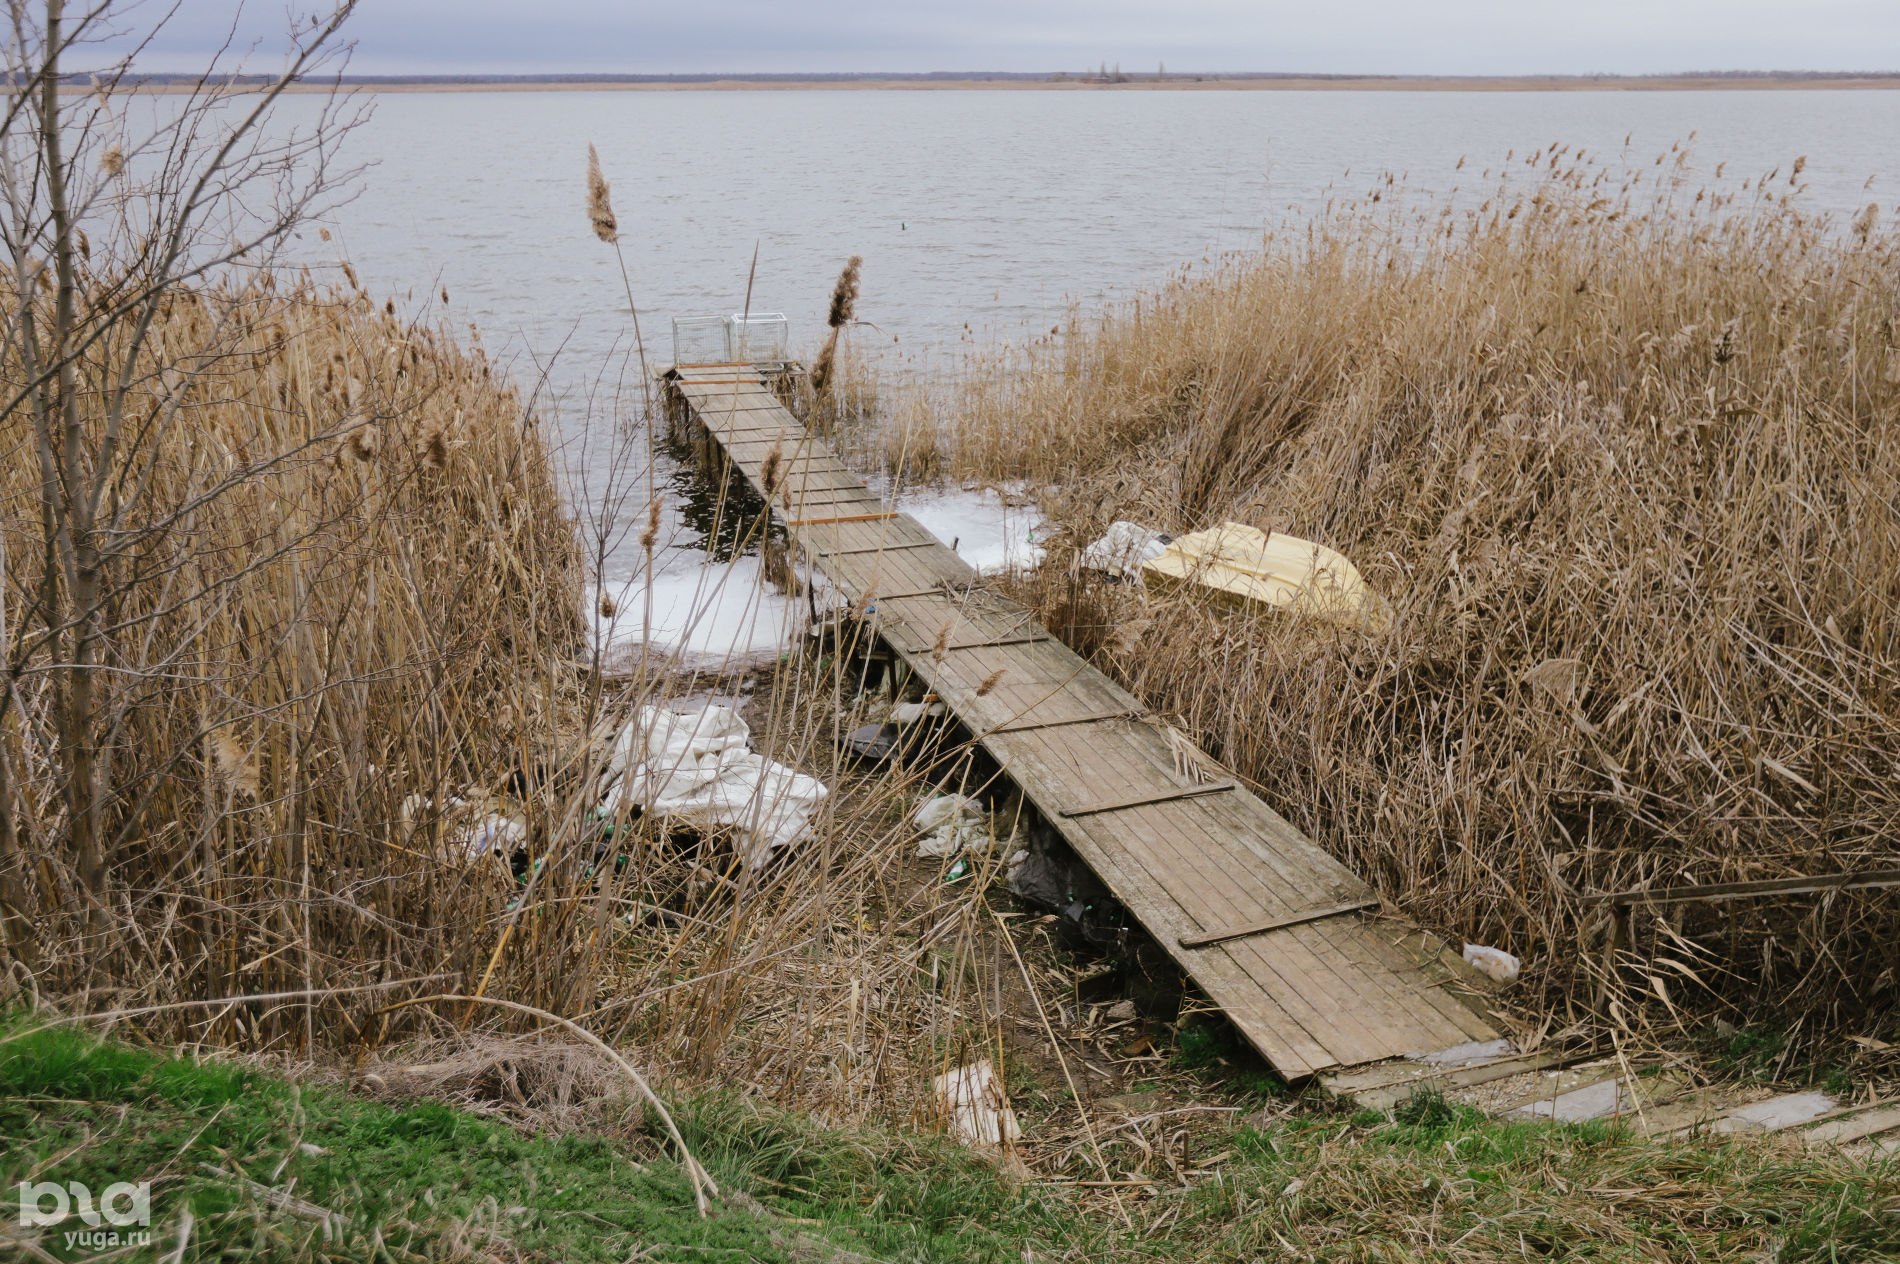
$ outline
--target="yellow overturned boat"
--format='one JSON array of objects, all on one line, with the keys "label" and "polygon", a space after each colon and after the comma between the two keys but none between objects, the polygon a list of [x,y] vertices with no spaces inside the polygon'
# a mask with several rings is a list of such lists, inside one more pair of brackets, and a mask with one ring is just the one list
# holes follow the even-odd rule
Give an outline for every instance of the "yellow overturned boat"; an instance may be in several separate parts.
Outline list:
[{"label": "yellow overturned boat", "polygon": [[1244,524],[1228,522],[1206,530],[1174,538],[1160,554],[1144,562],[1140,571],[1144,584],[1155,590],[1201,589],[1238,608],[1263,607],[1304,615],[1375,634],[1384,632],[1391,624],[1390,606],[1368,588],[1354,564],[1339,552],[1312,541],[1279,533],[1270,534]]}]

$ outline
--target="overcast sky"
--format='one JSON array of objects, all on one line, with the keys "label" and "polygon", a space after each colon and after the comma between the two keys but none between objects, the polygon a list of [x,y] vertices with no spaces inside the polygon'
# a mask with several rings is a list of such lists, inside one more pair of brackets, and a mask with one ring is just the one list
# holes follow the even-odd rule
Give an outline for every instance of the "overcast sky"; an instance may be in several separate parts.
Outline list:
[{"label": "overcast sky", "polygon": [[[1900,70],[1900,0],[962,0],[933,3],[899,0],[366,0],[350,27],[356,73],[618,73],[992,70],[1077,72],[1105,61],[1131,71],[1264,71],[1452,74],[1633,73],[1723,69]],[[239,6],[214,0],[183,0],[181,11],[143,64],[151,70],[196,70]],[[283,2],[252,4],[241,21],[249,38],[284,24]]]}]

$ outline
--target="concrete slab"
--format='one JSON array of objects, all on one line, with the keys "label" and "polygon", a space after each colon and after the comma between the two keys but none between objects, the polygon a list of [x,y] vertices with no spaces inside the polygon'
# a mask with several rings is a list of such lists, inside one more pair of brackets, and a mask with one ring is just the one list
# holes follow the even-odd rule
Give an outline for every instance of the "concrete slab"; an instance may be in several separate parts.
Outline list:
[{"label": "concrete slab", "polygon": [[1620,1080],[1612,1078],[1561,1093],[1553,1097],[1531,1102],[1509,1112],[1507,1118],[1523,1120],[1548,1119],[1557,1122],[1581,1122],[1608,1117],[1631,1109],[1633,1102]]},{"label": "concrete slab", "polygon": [[1408,1055],[1408,1061],[1434,1067],[1468,1067],[1490,1062],[1516,1053],[1511,1040],[1502,1038],[1497,1040],[1467,1042],[1429,1053],[1416,1053]]},{"label": "concrete slab", "polygon": [[1887,1106],[1867,1110],[1841,1118],[1829,1120],[1804,1131],[1803,1139],[1814,1144],[1826,1143],[1843,1144],[1900,1128],[1900,1106]]},{"label": "concrete slab", "polygon": [[1807,1122],[1836,1108],[1835,1100],[1820,1091],[1778,1096],[1734,1110],[1713,1125],[1713,1131],[1725,1133],[1748,1131],[1775,1131]]}]

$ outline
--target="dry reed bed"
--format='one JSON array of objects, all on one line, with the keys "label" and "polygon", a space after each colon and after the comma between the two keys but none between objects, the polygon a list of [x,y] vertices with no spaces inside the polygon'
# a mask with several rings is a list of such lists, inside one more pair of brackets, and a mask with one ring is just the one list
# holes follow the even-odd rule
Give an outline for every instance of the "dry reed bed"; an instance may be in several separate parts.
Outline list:
[{"label": "dry reed bed", "polygon": [[[61,722],[73,628],[45,598],[31,464],[10,464],[0,489],[10,653],[20,687],[3,729],[20,834],[5,864],[10,985],[86,1011],[315,990],[315,1000],[170,1012],[135,1021],[143,1032],[312,1056],[326,1043],[367,1049],[413,1035],[457,1040],[456,1029],[535,1026],[534,1020],[454,1001],[390,1009],[420,995],[473,993],[574,1015],[669,1077],[731,1084],[841,1120],[929,1115],[928,1080],[994,1031],[970,961],[981,883],[948,887],[900,868],[912,845],[902,817],[922,788],[906,774],[850,777],[829,738],[832,718],[855,707],[843,657],[793,658],[750,710],[774,752],[843,790],[796,854],[761,874],[743,868],[718,838],[683,843],[663,820],[617,821],[609,839],[594,815],[604,744],[621,722],[681,687],[654,673],[611,682],[587,670],[581,547],[537,419],[480,352],[363,294],[264,279],[246,288],[180,292],[164,305],[147,378],[128,397],[145,441],[123,448],[122,548],[108,576],[98,727],[106,866],[92,886],[73,842],[67,792],[75,738]],[[493,808],[524,820],[536,866],[525,884],[468,851],[467,830]],[[719,500],[710,534],[755,538],[764,525],[753,509]],[[81,394],[89,440],[106,424],[92,394]],[[7,419],[6,444],[24,446],[24,409]]]},{"label": "dry reed bed", "polygon": [[793,655],[762,680],[747,710],[759,750],[823,780],[832,790],[809,838],[755,873],[716,846],[682,852],[657,822],[642,821],[621,890],[651,913],[622,930],[601,982],[601,1003],[589,1023],[633,1041],[645,1058],[680,1082],[722,1084],[841,1125],[871,1120],[935,1124],[929,1081],[947,1069],[993,1055],[1000,1013],[994,926],[983,899],[1003,855],[993,854],[960,883],[943,881],[948,862],[918,861],[908,814],[934,785],[928,770],[891,765],[855,766],[833,736],[886,714],[889,700],[857,695],[848,654]]},{"label": "dry reed bed", "polygon": [[[1579,946],[1595,948],[1606,928],[1573,892],[1832,872],[1900,862],[1900,238],[1873,206],[1846,224],[1800,210],[1799,171],[1694,185],[1682,150],[1634,170],[1555,147],[1507,163],[1488,197],[1432,205],[1385,178],[1363,200],[1088,322],[973,362],[951,381],[915,389],[861,445],[891,468],[1035,485],[1059,534],[1047,565],[1017,586],[1053,627],[1247,776],[1298,825],[1427,923],[1528,956],[1546,1002],[1592,1000]],[[1853,1022],[1900,987],[1900,901],[1890,894],[1666,908],[1643,917],[1619,978],[1616,1018],[1665,1020],[1716,992],[1748,1008]],[[1340,548],[1398,608],[1388,635],[1345,634],[1293,619],[1221,616],[1195,600],[1161,600],[1078,576],[1071,551],[1119,517],[1178,532],[1233,518]]]},{"label": "dry reed bed", "polygon": [[[496,941],[497,879],[457,858],[438,805],[495,791],[512,770],[550,760],[559,718],[577,701],[572,659],[581,648],[580,560],[537,424],[483,358],[427,324],[405,323],[361,294],[264,277],[245,287],[176,291],[164,300],[126,407],[128,437],[116,452],[95,725],[68,723],[73,610],[45,574],[38,474],[29,457],[0,470],[9,658],[18,684],[0,734],[16,779],[11,897],[30,932],[8,944],[38,989],[137,1003],[384,983],[410,974],[479,978]],[[302,1004],[221,1014],[213,1037],[309,1038],[315,1026],[368,1040],[389,1021],[370,1017],[389,996],[359,995],[321,1001],[310,1025]],[[69,788],[74,748],[88,742],[97,763],[105,873],[93,882],[73,849]],[[553,999],[568,986],[558,914],[535,933],[556,952],[504,961],[498,981],[524,996]],[[107,338],[80,360],[78,409],[89,451],[104,452]],[[24,407],[0,420],[0,444],[30,453]],[[89,293],[111,294],[110,278],[93,278]]]}]

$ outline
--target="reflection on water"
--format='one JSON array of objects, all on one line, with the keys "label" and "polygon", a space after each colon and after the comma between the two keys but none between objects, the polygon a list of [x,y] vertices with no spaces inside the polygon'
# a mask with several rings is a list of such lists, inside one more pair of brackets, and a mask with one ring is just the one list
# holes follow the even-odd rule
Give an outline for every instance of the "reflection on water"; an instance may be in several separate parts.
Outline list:
[{"label": "reflection on water", "polygon": [[747,552],[758,553],[764,532],[771,531],[773,538],[783,539],[782,528],[767,523],[765,503],[744,480],[735,476],[721,481],[702,468],[692,445],[663,437],[658,443],[661,467],[666,473],[667,508],[678,526],[672,548],[696,550],[703,555],[701,563],[726,563]]}]

